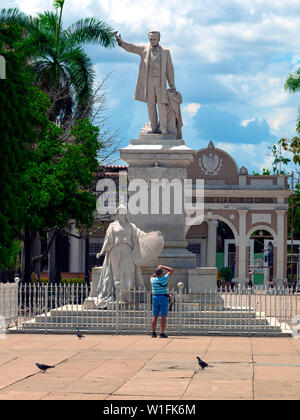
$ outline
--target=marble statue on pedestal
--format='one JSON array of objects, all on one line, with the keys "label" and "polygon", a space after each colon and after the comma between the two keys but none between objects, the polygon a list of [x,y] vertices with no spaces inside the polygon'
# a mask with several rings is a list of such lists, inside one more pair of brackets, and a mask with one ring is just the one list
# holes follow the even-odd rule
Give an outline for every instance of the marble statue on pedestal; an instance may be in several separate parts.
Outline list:
[{"label": "marble statue on pedestal", "polygon": [[[115,34],[118,44],[128,52],[140,55],[141,59],[135,93],[133,99],[147,103],[149,122],[143,129],[143,134],[153,134],[157,133],[166,134],[174,134],[178,138],[182,138],[181,133],[182,121],[180,111],[180,103],[182,103],[182,98],[180,93],[176,91],[173,66],[169,49],[159,45],[160,37],[160,32],[156,31],[151,31],[148,35],[150,45],[136,45],[123,41],[120,35]],[[167,90],[167,82],[171,88]],[[158,121],[157,106],[159,113],[159,119]]]},{"label": "marble statue on pedestal", "polygon": [[135,288],[143,287],[144,283],[141,272],[140,265],[159,256],[163,248],[163,239],[160,232],[153,232],[147,233],[136,227],[133,223],[129,223],[127,215],[127,209],[124,205],[120,205],[116,211],[116,220],[109,224],[101,251],[97,254],[97,258],[106,253],[98,284],[98,291],[97,306],[100,308],[106,308],[108,303],[116,302],[116,296],[115,283],[119,282],[119,291],[121,299],[126,299],[126,293]]},{"label": "marble statue on pedestal", "polygon": [[140,268],[134,264],[132,256],[132,251],[135,245],[145,233],[139,229],[133,224],[128,222],[127,214],[125,213],[126,207],[121,205],[116,212],[116,220],[110,224],[107,230],[103,245],[99,254],[97,254],[97,258],[106,253],[98,285],[98,298],[97,303],[100,308],[107,307],[108,302],[114,302],[116,298],[114,284],[120,281],[120,293],[122,297],[125,292],[135,287],[142,286],[143,284]]}]

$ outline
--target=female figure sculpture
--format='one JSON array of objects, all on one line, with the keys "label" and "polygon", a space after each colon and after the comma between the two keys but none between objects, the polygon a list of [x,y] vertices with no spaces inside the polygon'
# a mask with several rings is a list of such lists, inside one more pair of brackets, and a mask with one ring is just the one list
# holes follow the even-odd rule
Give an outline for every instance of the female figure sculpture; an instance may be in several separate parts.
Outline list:
[{"label": "female figure sculpture", "polygon": [[97,306],[100,308],[105,308],[109,302],[114,302],[116,297],[114,284],[120,281],[120,294],[124,297],[124,293],[135,287],[142,286],[143,282],[140,268],[134,262],[132,254],[132,250],[138,242],[146,234],[129,221],[126,213],[127,209],[124,205],[120,205],[116,212],[116,220],[110,224],[107,230],[102,249],[96,256],[98,258],[106,252],[98,286],[98,293]]}]

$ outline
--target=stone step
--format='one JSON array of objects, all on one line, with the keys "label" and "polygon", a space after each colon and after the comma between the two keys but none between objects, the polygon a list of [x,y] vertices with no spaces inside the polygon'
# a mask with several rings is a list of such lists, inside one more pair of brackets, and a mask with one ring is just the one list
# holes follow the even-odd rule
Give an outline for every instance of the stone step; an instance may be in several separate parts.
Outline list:
[{"label": "stone step", "polygon": [[[231,318],[250,317],[255,317],[255,313],[253,309],[249,310],[248,308],[242,307],[227,308],[223,308],[223,310],[212,310],[209,308],[205,310],[201,310],[197,306],[195,310],[192,307],[187,310],[183,310],[187,316],[192,317],[196,317],[207,318],[211,317],[216,318],[221,318],[230,316]],[[82,306],[78,306],[78,310],[69,305],[63,307],[51,310],[50,313],[53,316],[71,316],[75,317],[80,316],[88,316],[98,318],[102,317],[115,316],[117,310],[107,309],[109,310],[93,309],[85,309],[84,310]],[[145,313],[149,313],[150,316],[152,316],[152,310],[149,311],[147,306],[140,306],[138,310],[136,309],[123,309],[119,312],[121,316],[141,317],[145,317]],[[175,312],[171,310],[169,312],[169,316],[172,316]]]},{"label": "stone step", "polygon": [[[45,325],[46,323],[65,324],[73,325],[71,323],[78,323],[90,325],[97,324],[114,324],[116,321],[116,317],[109,316],[105,317],[98,317],[79,316],[75,317],[71,316],[58,316],[39,316],[35,318],[35,323]],[[245,325],[269,325],[265,318],[227,318],[219,318],[192,317],[182,317],[182,322],[188,324],[219,325],[230,325],[234,326]],[[137,324],[148,322],[151,317],[136,317],[120,316],[119,320],[126,323]],[[178,323],[178,318],[170,316],[168,318],[168,323]]]},{"label": "stone step", "polygon": [[[186,328],[198,329],[205,328],[210,328],[214,329],[218,328],[231,329],[252,329],[267,330],[280,328],[285,324],[280,324],[276,318],[264,318],[231,320],[217,319],[200,319],[182,318],[181,324],[183,329]],[[72,318],[68,317],[60,318],[46,317],[40,316],[23,324],[23,327],[33,328],[71,328],[75,326],[78,328],[95,328],[99,327],[112,328],[112,326],[116,325],[116,318],[92,319]],[[132,328],[149,325],[149,319],[145,318],[138,318],[134,319],[126,318],[119,318],[119,325],[128,326],[128,328]],[[168,320],[168,326],[178,328],[178,319],[170,317]]]},{"label": "stone step", "polygon": [[[200,325],[194,328],[183,324],[181,330],[181,335],[193,335],[218,334],[225,335],[254,334],[272,336],[292,336],[291,332],[288,330],[283,330],[279,327],[272,327],[258,328],[245,326],[236,328],[223,325],[218,326],[214,328],[210,328],[207,326]],[[97,333],[116,334],[116,329],[109,326],[101,326],[87,327],[83,325],[60,327],[53,325],[47,325],[47,329],[37,325],[32,324],[24,326],[16,332],[20,332],[61,333],[59,334],[68,333],[75,333],[79,327],[81,333]],[[125,324],[120,326],[119,331],[127,334],[142,333],[146,333],[150,332],[150,328],[148,325],[134,326]],[[179,334],[179,330],[172,325],[168,325],[168,334]],[[9,330],[12,332],[17,328],[13,328]]]}]

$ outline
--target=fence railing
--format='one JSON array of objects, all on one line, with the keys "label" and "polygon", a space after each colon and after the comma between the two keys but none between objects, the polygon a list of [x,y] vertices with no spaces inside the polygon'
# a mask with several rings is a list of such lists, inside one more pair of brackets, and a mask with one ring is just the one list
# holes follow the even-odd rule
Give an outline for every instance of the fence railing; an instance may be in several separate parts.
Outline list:
[{"label": "fence railing", "polygon": [[[84,304],[90,293],[90,289],[87,284],[67,284],[55,285],[33,284],[0,284],[0,315],[5,316],[8,332],[73,333],[79,330],[86,333],[135,334],[151,333],[152,307],[152,293],[144,288],[135,289],[121,295],[119,284],[116,283],[116,302],[109,303],[106,308],[97,308],[97,298],[93,298],[93,306]],[[300,294],[293,289],[255,287],[257,288],[236,288],[232,290],[204,290],[198,293],[187,290],[179,283],[178,288],[169,291],[169,310],[167,327],[170,334],[180,335],[184,334],[205,335],[211,334],[230,335],[290,335],[298,329],[294,325],[300,322],[300,314],[298,310],[298,304],[300,300]]]},{"label": "fence railing", "polygon": [[15,322],[18,316],[18,283],[6,283],[4,284],[0,284],[0,317],[5,320],[5,324],[8,325]]}]

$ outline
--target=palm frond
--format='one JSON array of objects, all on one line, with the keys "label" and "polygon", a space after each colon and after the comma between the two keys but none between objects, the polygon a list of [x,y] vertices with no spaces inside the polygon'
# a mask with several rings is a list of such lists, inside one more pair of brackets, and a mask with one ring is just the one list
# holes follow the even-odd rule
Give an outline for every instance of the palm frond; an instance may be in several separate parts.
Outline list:
[{"label": "palm frond", "polygon": [[85,43],[92,43],[101,45],[105,47],[113,47],[116,42],[114,34],[114,30],[108,25],[102,21],[94,18],[87,18],[79,21],[72,25],[64,31],[64,35],[68,38],[70,44],[74,46],[79,46]]},{"label": "palm frond", "polygon": [[31,32],[30,36],[26,37],[23,42],[22,47],[26,52],[27,50],[28,57],[32,58],[36,58],[44,56],[50,56],[54,57],[55,52],[54,51],[54,44],[55,42],[52,33],[44,31],[35,30]]},{"label": "palm frond", "polygon": [[53,30],[55,35],[56,25],[57,23],[56,18],[56,14],[52,12],[47,11],[43,13],[39,13],[38,16],[37,20],[39,29],[42,30],[50,31],[52,32]]},{"label": "palm frond", "polygon": [[72,84],[74,84],[76,90],[75,91],[76,98],[79,102],[85,96],[90,94],[92,91],[93,84],[95,77],[95,73],[93,69],[92,62],[88,55],[81,48],[77,48],[69,51],[64,60],[64,62],[67,66],[70,76]]},{"label": "palm frond", "polygon": [[285,90],[287,90],[293,93],[299,90],[300,90],[300,69],[297,69],[299,70],[295,73],[290,74],[286,81],[284,86]]},{"label": "palm frond", "polygon": [[20,11],[16,8],[10,9],[2,9],[0,13],[0,23],[4,23],[8,24],[11,23],[15,23],[19,24],[23,27],[27,28],[27,29],[32,26],[31,25],[30,19],[27,15]]},{"label": "palm frond", "polygon": [[297,123],[296,127],[296,131],[300,134],[300,106],[298,109]]},{"label": "palm frond", "polygon": [[95,78],[95,73],[93,68],[91,59],[88,56],[81,48],[77,48],[72,51],[68,53],[64,62],[67,66],[70,77],[70,80],[74,88],[75,103],[77,104],[76,111],[77,116],[81,115],[83,111],[87,117],[91,111],[90,97],[91,98],[93,90],[93,85]]}]

